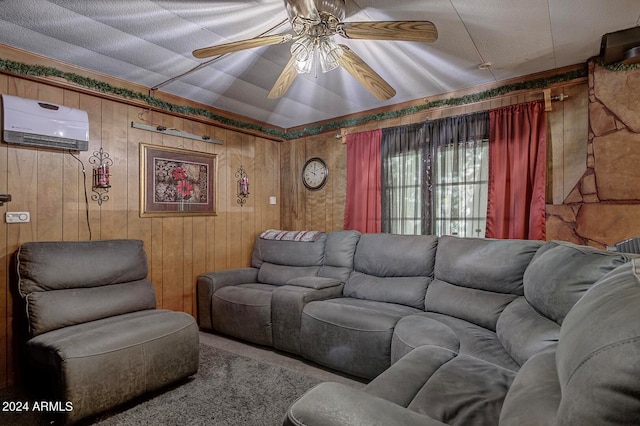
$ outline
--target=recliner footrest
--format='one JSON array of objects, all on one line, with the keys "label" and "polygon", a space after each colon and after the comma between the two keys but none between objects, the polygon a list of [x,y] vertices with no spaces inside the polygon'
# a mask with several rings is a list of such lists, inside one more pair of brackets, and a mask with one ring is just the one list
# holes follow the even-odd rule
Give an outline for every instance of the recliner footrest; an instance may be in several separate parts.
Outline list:
[{"label": "recliner footrest", "polygon": [[160,388],[197,372],[199,359],[199,341],[198,328],[194,318],[186,313],[163,310],[146,310],[103,319],[59,329],[36,336],[27,342],[29,358],[35,367],[50,369],[57,372],[58,378],[52,399],[71,403],[74,409],[66,413],[66,421],[74,421],[109,409],[143,394]]}]

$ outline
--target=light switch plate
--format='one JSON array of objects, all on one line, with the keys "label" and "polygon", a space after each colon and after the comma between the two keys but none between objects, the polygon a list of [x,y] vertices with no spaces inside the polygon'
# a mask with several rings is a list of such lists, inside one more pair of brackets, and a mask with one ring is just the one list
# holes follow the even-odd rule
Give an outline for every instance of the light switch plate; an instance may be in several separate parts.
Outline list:
[{"label": "light switch plate", "polygon": [[26,223],[30,222],[30,213],[28,212],[7,212],[6,211],[5,216],[6,223]]}]

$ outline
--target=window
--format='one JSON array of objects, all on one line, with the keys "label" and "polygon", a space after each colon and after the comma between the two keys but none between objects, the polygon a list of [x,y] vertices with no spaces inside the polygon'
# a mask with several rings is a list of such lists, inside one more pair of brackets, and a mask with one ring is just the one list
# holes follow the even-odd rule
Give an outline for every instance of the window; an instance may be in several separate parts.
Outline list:
[{"label": "window", "polygon": [[488,141],[486,140],[476,146],[472,144],[462,144],[456,150],[454,144],[437,148],[435,165],[433,163],[433,179],[434,209],[433,214],[434,226],[433,233],[437,235],[453,235],[463,237],[484,237],[486,226],[487,194],[488,186]]},{"label": "window", "polygon": [[486,228],[486,218],[488,187],[488,156],[489,152],[488,131],[488,111],[444,118],[423,123],[384,129],[382,133],[382,232],[405,234],[453,235],[463,237],[484,237]]},{"label": "window", "polygon": [[423,173],[421,152],[415,150],[393,154],[387,158],[384,167],[389,171],[385,189],[385,199],[388,205],[387,228],[385,232],[397,234],[421,234],[422,226],[422,213],[423,205],[421,177]]},{"label": "window", "polygon": [[[486,220],[488,173],[488,140],[475,147],[471,143],[457,149],[452,145],[437,148],[435,160],[432,169],[433,210],[431,215],[433,219],[433,228],[431,233],[437,235],[454,235],[462,237],[481,237],[485,236]],[[394,155],[388,158],[385,166],[391,170],[390,178],[385,186],[386,198],[391,206],[388,219],[388,232],[398,234],[422,234],[422,210],[425,206],[423,202],[421,177],[423,173],[421,152],[412,151]]]}]

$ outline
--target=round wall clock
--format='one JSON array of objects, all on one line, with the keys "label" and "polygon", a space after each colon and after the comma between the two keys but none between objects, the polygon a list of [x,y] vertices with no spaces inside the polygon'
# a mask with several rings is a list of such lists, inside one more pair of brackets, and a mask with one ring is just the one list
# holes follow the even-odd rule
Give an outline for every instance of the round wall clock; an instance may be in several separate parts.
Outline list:
[{"label": "round wall clock", "polygon": [[302,180],[306,188],[310,190],[317,190],[323,187],[326,183],[328,175],[328,168],[324,160],[318,157],[314,157],[307,160],[302,170]]}]

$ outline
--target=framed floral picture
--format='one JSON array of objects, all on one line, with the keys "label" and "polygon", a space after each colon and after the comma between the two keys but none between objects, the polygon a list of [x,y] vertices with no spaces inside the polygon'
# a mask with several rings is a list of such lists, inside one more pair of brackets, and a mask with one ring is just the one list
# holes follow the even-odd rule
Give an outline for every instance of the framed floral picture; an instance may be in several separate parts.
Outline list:
[{"label": "framed floral picture", "polygon": [[140,217],[165,216],[171,216],[216,215],[216,207],[217,155],[178,148],[165,147],[146,144],[140,144]]}]

